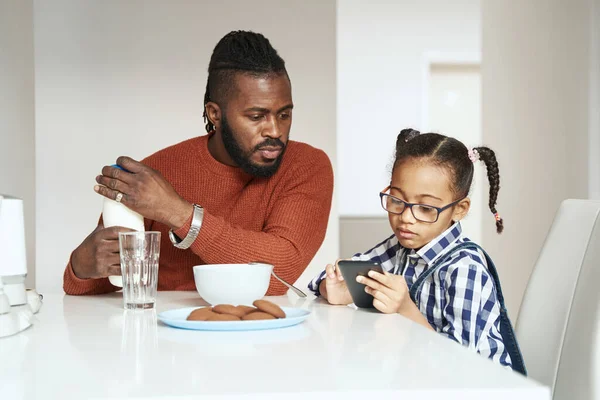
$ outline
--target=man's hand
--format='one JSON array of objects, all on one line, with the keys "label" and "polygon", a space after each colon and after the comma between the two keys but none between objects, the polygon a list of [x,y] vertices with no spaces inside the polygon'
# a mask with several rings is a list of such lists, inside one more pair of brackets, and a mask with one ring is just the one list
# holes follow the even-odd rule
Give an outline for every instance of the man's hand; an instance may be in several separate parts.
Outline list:
[{"label": "man's hand", "polygon": [[181,228],[193,212],[193,205],[183,199],[174,189],[171,185],[159,172],[148,167],[143,164],[128,157],[119,157],[116,163],[126,171],[114,167],[106,166],[102,169],[102,175],[95,177],[98,184],[93,188],[96,192],[110,199],[116,200],[118,194],[122,193],[120,202],[148,219],[162,223],[173,229]]},{"label": "man's hand", "polygon": [[81,244],[73,253],[71,265],[76,276],[81,279],[98,278],[107,277],[113,275],[121,275],[119,247],[118,232],[131,232],[133,230],[121,227],[104,228],[101,223]]}]

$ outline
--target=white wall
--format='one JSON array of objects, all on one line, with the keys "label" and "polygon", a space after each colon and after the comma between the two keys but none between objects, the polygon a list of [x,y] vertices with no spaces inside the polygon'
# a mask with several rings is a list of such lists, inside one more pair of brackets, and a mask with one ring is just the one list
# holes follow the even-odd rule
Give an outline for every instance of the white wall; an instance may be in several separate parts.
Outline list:
[{"label": "white wall", "polygon": [[483,2],[482,37],[482,54],[483,60],[482,79],[483,133],[485,142],[497,151],[500,165],[501,186],[498,209],[505,220],[505,232],[497,239],[491,225],[484,232],[484,240],[490,253],[498,265],[510,314],[515,318],[531,271],[560,202],[567,198],[586,198],[588,194],[588,137],[590,105],[590,2],[586,0],[529,0],[525,2],[509,1]]},{"label": "white wall", "polygon": [[[481,126],[481,78],[479,60],[478,64],[431,64],[428,82],[429,92],[427,96],[428,131],[432,130],[436,132],[452,132],[452,136],[471,147],[482,143]],[[468,238],[478,243],[483,244],[481,240],[483,223],[492,224],[494,220],[488,208],[488,196],[489,186],[483,162],[475,165],[472,185],[469,195],[471,202],[469,211],[466,217],[461,220],[463,231]]]},{"label": "white wall", "polygon": [[[201,2],[179,1],[130,1],[57,0],[35,3],[36,106],[38,275],[37,284],[40,290],[61,291],[62,273],[70,253],[94,227],[101,210],[101,199],[93,192],[94,178],[102,167],[124,153],[140,159],[161,148],[204,133],[202,113],[209,58],[218,40],[232,29],[251,29],[264,33],[286,61],[293,85],[295,108],[292,138],[309,143],[326,151],[335,167],[336,163],[335,78],[335,1],[287,1],[284,8],[279,0]],[[310,270],[301,279],[301,286],[320,268],[338,256],[338,211],[334,201],[327,237]]]},{"label": "white wall", "polygon": [[590,47],[590,92],[589,135],[589,198],[600,200],[600,0],[592,0],[592,11],[590,14],[590,36],[591,40]]},{"label": "white wall", "polygon": [[27,287],[35,287],[35,170],[34,135],[34,81],[33,48],[33,0],[0,0],[0,193],[9,194],[22,198],[24,202],[28,270]]},{"label": "white wall", "polygon": [[338,173],[337,178],[340,216],[384,216],[378,201],[378,192],[389,183],[391,163],[397,135],[402,128],[411,127],[422,129],[424,79],[425,53],[431,52],[454,53],[476,53],[480,51],[480,0],[431,0],[415,1],[411,0],[385,1],[338,0],[338,70],[337,116],[338,120]]}]

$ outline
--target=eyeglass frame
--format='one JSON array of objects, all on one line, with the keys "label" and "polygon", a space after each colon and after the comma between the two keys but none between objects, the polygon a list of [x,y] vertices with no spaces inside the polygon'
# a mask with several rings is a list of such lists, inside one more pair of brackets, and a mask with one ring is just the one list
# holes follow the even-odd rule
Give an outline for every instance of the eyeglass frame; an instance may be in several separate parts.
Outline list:
[{"label": "eyeglass frame", "polygon": [[[466,197],[457,200],[445,206],[441,207],[436,207],[431,205],[419,203],[410,203],[403,200],[397,197],[385,192],[391,189],[391,185],[385,188],[384,190],[379,193],[381,206],[387,212],[396,215],[401,215],[409,208],[413,216],[417,221],[425,223],[436,223],[439,219],[440,214],[444,211],[457,204],[461,201],[465,199]],[[416,205],[428,207],[437,210],[437,215],[435,221],[424,221],[416,217],[412,207]],[[388,196],[401,202],[404,203],[404,209],[399,213],[388,211],[383,205],[383,196]]]}]

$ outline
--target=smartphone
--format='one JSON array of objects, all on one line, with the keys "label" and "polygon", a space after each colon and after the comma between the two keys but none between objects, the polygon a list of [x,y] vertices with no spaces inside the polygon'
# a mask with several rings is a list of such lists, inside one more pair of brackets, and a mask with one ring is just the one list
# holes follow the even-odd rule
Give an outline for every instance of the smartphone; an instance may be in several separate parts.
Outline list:
[{"label": "smartphone", "polygon": [[383,274],[383,269],[379,263],[368,261],[340,260],[337,265],[345,281],[354,303],[357,307],[364,308],[374,308],[373,303],[373,296],[365,292],[365,285],[355,281],[357,276],[367,276],[368,272],[372,270]]}]

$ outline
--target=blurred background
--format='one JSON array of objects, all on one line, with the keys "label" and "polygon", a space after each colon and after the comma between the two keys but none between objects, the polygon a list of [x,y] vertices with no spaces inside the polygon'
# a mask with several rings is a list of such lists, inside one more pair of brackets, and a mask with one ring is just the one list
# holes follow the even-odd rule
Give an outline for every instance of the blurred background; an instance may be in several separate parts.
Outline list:
[{"label": "blurred background", "polygon": [[404,127],[453,135],[471,146],[486,145],[497,151],[501,180],[498,210],[505,219],[505,233],[496,236],[493,217],[487,207],[487,183],[483,166],[479,167],[472,195],[475,205],[464,226],[467,236],[482,243],[497,262],[510,315],[516,318],[527,281],[560,201],[569,198],[600,198],[600,0],[443,1],[289,0],[224,1],[160,0],[0,0],[0,192],[19,196],[25,199],[29,273],[28,285],[43,293],[62,291],[62,274],[71,251],[94,229],[103,201],[93,192],[94,178],[102,167],[124,154],[140,159],[166,146],[206,133],[201,118],[209,57],[217,41],[230,30],[246,29],[264,33],[286,61],[292,84],[295,106],[292,138],[324,149],[335,168],[336,189],[326,241],[297,285],[302,286],[327,263],[365,250],[391,234],[385,213],[380,209],[377,193],[388,184],[396,135]]}]

